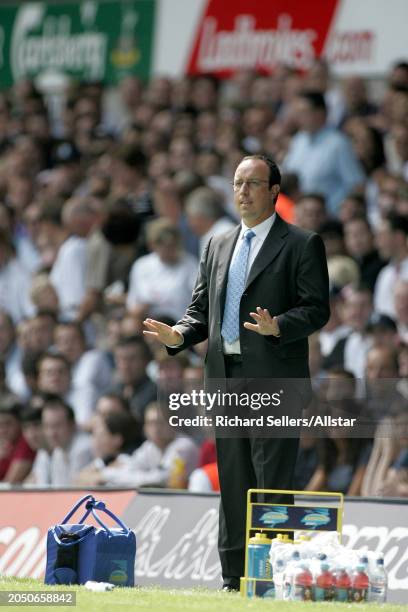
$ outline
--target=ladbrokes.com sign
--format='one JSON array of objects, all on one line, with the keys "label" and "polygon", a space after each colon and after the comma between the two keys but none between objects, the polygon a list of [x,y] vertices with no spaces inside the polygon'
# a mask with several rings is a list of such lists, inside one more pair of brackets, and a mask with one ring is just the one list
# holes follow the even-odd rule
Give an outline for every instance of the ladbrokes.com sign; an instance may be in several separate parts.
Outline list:
[{"label": "ladbrokes.com sign", "polygon": [[272,3],[258,1],[236,0],[232,7],[227,3],[216,0],[209,0],[197,33],[187,69],[191,73],[217,73],[222,76],[226,76],[232,72],[244,69],[256,69],[270,74],[278,65],[287,65],[299,70],[308,70],[315,59],[325,52],[330,61],[343,60],[368,61],[374,57],[375,33],[366,28],[340,32],[332,32],[342,0],[317,0],[313,3],[300,3],[296,0],[276,0]]}]

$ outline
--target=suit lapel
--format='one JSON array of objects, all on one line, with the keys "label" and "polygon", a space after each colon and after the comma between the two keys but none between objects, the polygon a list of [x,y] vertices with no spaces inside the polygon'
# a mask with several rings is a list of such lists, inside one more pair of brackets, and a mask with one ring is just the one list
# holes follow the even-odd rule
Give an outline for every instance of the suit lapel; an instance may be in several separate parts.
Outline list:
[{"label": "suit lapel", "polygon": [[241,228],[241,224],[239,226],[227,234],[223,242],[220,247],[218,259],[217,278],[217,284],[219,296],[220,314],[222,319],[225,302],[227,282],[230,263]]},{"label": "suit lapel", "polygon": [[248,276],[245,289],[252,283],[255,279],[277,256],[283,247],[285,243],[284,239],[288,232],[286,223],[276,214],[275,220],[251,268]]}]

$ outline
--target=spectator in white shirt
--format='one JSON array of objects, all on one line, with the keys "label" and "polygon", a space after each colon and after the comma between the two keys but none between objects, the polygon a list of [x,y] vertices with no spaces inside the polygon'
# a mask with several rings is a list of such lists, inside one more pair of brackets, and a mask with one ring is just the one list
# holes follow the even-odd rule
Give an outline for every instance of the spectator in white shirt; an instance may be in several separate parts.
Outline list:
[{"label": "spectator in white shirt", "polygon": [[199,187],[190,193],[186,200],[185,209],[187,216],[188,222],[192,230],[199,238],[199,253],[201,255],[211,237],[226,232],[236,226],[225,214],[223,209],[220,195],[215,191],[207,187]]},{"label": "spectator in white shirt", "polygon": [[288,153],[284,161],[284,169],[288,172],[293,172],[298,175],[302,192],[318,192],[324,196],[329,214],[336,214],[341,203],[347,195],[365,182],[365,175],[354,153],[350,142],[342,132],[326,125],[327,114],[325,100],[321,93],[314,91],[302,91],[295,100],[294,107],[295,119],[300,129],[291,141]]},{"label": "spectator in white shirt", "polygon": [[112,377],[112,369],[105,353],[98,350],[86,350],[86,342],[84,333],[80,324],[73,322],[59,323],[55,330],[55,346],[58,352],[66,358],[71,367],[71,378],[70,403],[74,407],[77,423],[82,427],[89,425],[98,397],[111,385]]},{"label": "spectator in white shirt", "polygon": [[398,334],[402,343],[408,344],[408,280],[399,279],[395,285],[394,294],[395,307],[397,319]]},{"label": "spectator in white shirt", "polygon": [[4,310],[9,313],[15,323],[20,322],[23,318],[33,315],[34,309],[29,297],[29,292],[31,281],[30,275],[15,256],[14,250],[9,233],[0,227],[0,309]]},{"label": "spectator in white shirt", "polygon": [[149,223],[147,230],[147,241],[153,252],[136,260],[131,269],[129,281],[129,288],[127,300],[127,308],[139,317],[154,316],[165,313],[176,320],[181,318],[190,301],[192,291],[197,273],[198,263],[196,259],[182,250],[180,230],[170,222],[164,219],[158,219]]},{"label": "spectator in white shirt", "polygon": [[38,361],[38,368],[37,389],[39,393],[52,394],[64,399],[72,408],[74,412],[76,421],[79,423],[85,422],[81,419],[81,401],[78,402],[78,395],[71,385],[71,370],[70,363],[62,354],[47,352],[42,355]]},{"label": "spectator in white shirt", "polygon": [[0,310],[0,360],[4,363],[6,387],[13,393],[20,397],[24,397],[26,390],[24,379],[21,366],[22,356],[21,351],[16,342],[16,334],[11,316],[3,310]]},{"label": "spectator in white shirt", "polygon": [[[330,354],[325,358],[325,368],[328,369],[337,366],[352,372],[356,379],[360,379],[364,378],[368,350],[371,348],[373,341],[372,337],[367,333],[367,324],[370,318],[373,308],[371,291],[366,286],[350,286],[343,289],[344,303],[341,308],[342,312],[341,317],[344,325],[349,328],[349,332],[344,336],[340,338]],[[361,381],[358,381],[357,387],[360,393],[362,388]]]},{"label": "spectator in white shirt", "polygon": [[157,396],[157,391],[156,386],[147,374],[147,367],[152,358],[152,354],[143,336],[133,336],[120,339],[114,349],[114,358],[116,366],[116,383],[111,390],[123,396],[129,402],[131,414],[141,423],[143,423],[145,410],[148,404],[154,400]]},{"label": "spectator in white shirt", "polygon": [[396,315],[394,300],[394,287],[397,279],[408,280],[408,218],[391,213],[381,220],[376,235],[377,246],[380,254],[383,259],[390,260],[389,264],[382,269],[377,278],[374,294],[374,305],[376,311],[386,314],[395,319]]},{"label": "spectator in white shirt", "polygon": [[157,403],[151,403],[146,410],[144,430],[146,441],[129,457],[123,455],[119,456],[115,466],[110,466],[102,470],[102,479],[106,484],[138,487],[145,486],[186,488],[189,476],[198,464],[199,450],[197,445],[189,436],[178,434],[176,430],[170,426],[166,417]]},{"label": "spectator in white shirt", "polygon": [[75,197],[67,201],[63,208],[63,222],[70,235],[60,247],[50,275],[50,279],[54,286],[58,295],[61,315],[65,320],[74,320],[78,315],[80,306],[86,294],[87,253],[87,240],[97,220],[96,212],[90,198]]},{"label": "spectator in white shirt", "polygon": [[39,485],[70,486],[80,470],[92,460],[92,453],[89,435],[77,431],[73,410],[62,399],[56,398],[47,400],[42,409],[42,422],[44,439],[46,447],[38,451],[32,470],[28,480]]},{"label": "spectator in white shirt", "polygon": [[141,430],[140,426],[129,412],[116,412],[105,415],[95,415],[92,427],[92,445],[94,456],[94,460],[82,470],[76,479],[76,484],[84,486],[90,486],[100,484],[103,480],[101,472],[104,468],[114,463],[119,454],[131,454],[142,443]]}]

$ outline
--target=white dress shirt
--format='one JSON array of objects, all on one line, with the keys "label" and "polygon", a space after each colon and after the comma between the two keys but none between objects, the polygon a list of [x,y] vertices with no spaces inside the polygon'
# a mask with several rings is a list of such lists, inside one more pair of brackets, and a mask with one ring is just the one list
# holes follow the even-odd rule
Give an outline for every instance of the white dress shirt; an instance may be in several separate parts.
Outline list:
[{"label": "white dress shirt", "polygon": [[399,279],[408,280],[408,258],[405,258],[398,266],[393,262],[391,262],[380,271],[374,289],[374,307],[376,312],[383,313],[394,319],[396,318],[394,299],[394,288],[395,284]]},{"label": "white dress shirt", "polygon": [[73,366],[71,372],[71,387],[67,399],[67,401],[74,411],[76,423],[82,426],[88,423],[94,412],[97,399],[112,385],[112,369],[106,356],[102,351],[93,349],[84,352],[78,360]]},{"label": "white dress shirt", "polygon": [[60,448],[56,448],[50,453],[44,449],[38,450],[33,466],[32,471],[34,475],[36,484],[44,486],[50,485],[59,486],[72,486],[75,479],[79,472],[93,460],[93,456],[90,436],[82,432],[76,432],[73,437],[72,441],[66,449]]},{"label": "white dress shirt", "polygon": [[106,483],[110,485],[135,487],[148,486],[166,487],[177,459],[181,460],[185,471],[185,476],[189,477],[193,470],[197,467],[199,456],[199,450],[197,445],[191,437],[184,435],[179,435],[167,445],[164,451],[151,441],[147,440],[131,455],[119,455],[114,466],[103,468],[102,474]]},{"label": "white dress shirt", "polygon": [[164,313],[177,320],[183,316],[186,308],[189,304],[197,273],[198,262],[195,257],[187,253],[183,253],[178,262],[172,265],[163,262],[157,253],[153,252],[136,260],[131,269],[129,279],[129,287],[127,301],[127,308],[130,309],[135,306],[142,304],[148,304],[149,316],[153,317]]},{"label": "white dress shirt", "polygon": [[87,270],[87,239],[76,236],[70,236],[61,246],[58,253],[50,274],[50,279],[58,295],[60,307],[60,313],[63,319],[71,320],[75,318],[86,291],[86,286],[85,282]]},{"label": "white dress shirt", "polygon": [[227,216],[219,218],[208,231],[203,235],[201,237],[199,241],[199,252],[200,256],[201,256],[210,239],[211,238],[219,235],[228,231],[232,229],[236,226],[236,223],[233,223]]}]

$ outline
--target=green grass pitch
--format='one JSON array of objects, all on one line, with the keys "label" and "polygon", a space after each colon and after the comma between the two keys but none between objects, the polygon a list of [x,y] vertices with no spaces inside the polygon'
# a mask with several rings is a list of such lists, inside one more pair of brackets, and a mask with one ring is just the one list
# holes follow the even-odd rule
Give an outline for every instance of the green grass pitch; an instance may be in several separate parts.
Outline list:
[{"label": "green grass pitch", "polygon": [[[306,609],[311,609],[315,612],[328,612],[332,610],[354,610],[364,612],[379,610],[386,612],[402,612],[407,610],[407,606],[387,604],[381,607],[365,604],[316,603],[310,602],[306,603],[274,601],[258,599],[245,599],[238,594],[223,593],[202,588],[192,589],[169,589],[154,587],[117,588],[110,592],[91,592],[82,587],[54,587],[46,586],[37,580],[0,577],[0,591],[8,590],[17,591],[47,591],[54,592],[64,590],[76,590],[76,606],[23,606],[27,610],[36,609],[71,610],[75,612],[112,612],[123,609],[131,609],[135,612],[156,610],[162,612],[238,612],[243,611],[300,612]],[[5,606],[1,605],[0,610],[15,610],[18,606]]]}]

